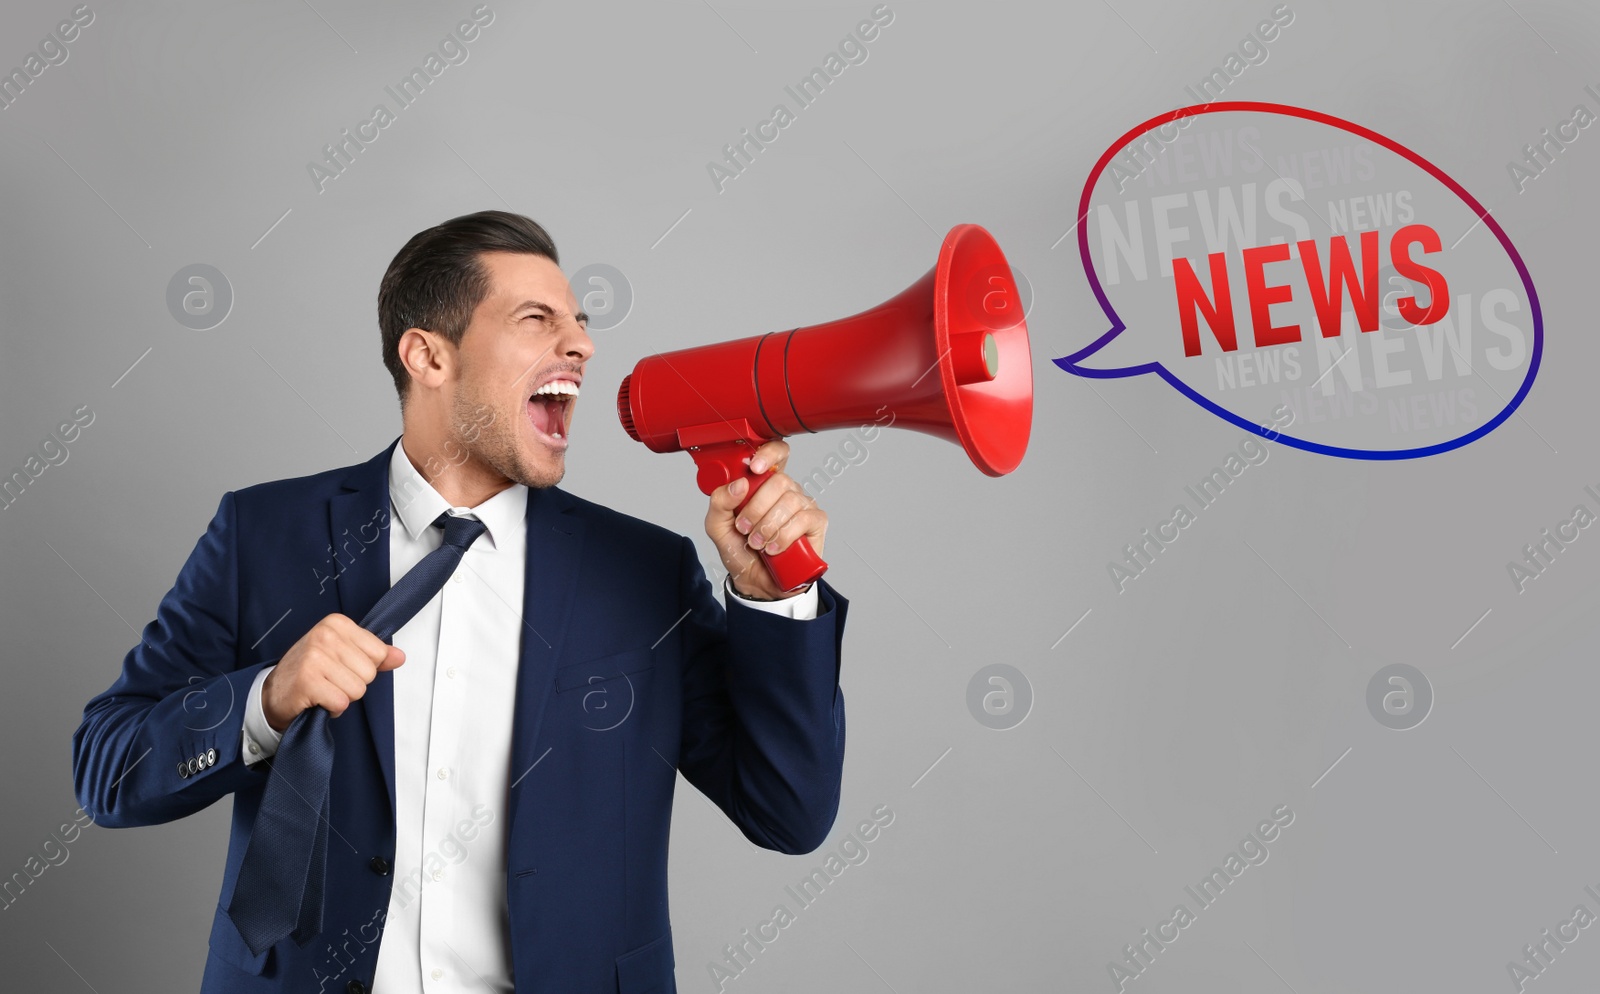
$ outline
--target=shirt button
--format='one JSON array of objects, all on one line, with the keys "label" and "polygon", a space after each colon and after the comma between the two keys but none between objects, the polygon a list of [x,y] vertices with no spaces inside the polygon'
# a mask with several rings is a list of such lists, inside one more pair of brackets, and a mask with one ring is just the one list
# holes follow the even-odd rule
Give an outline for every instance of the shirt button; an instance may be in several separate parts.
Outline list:
[{"label": "shirt button", "polygon": [[449,772],[447,768],[442,767],[438,769],[437,774],[438,779],[444,780],[448,778]]},{"label": "shirt button", "polygon": [[433,871],[432,878],[436,881],[441,881],[444,875],[444,871],[442,869]]},{"label": "shirt button", "polygon": [[443,979],[443,971],[437,968],[431,971],[431,976],[435,981]]},{"label": "shirt button", "polygon": [[253,742],[249,746],[249,752],[253,755],[259,755],[260,751],[259,746]]},{"label": "shirt button", "polygon": [[453,582],[458,583],[462,582],[464,578],[463,574],[457,571],[452,578]]},{"label": "shirt button", "polygon": [[446,671],[447,678],[453,679],[457,676],[457,669],[453,666],[449,666]]}]

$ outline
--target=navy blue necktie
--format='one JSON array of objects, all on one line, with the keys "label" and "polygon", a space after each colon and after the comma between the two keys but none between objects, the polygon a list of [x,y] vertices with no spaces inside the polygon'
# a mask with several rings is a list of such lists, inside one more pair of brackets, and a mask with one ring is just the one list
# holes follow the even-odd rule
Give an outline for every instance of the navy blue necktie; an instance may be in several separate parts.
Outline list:
[{"label": "navy blue necktie", "polygon": [[[255,955],[291,934],[302,946],[321,931],[331,777],[334,758],[334,743],[328,711],[314,706],[298,714],[288,726],[277,749],[227,912]],[[444,513],[433,524],[444,529],[443,545],[427,555],[382,596],[360,624],[388,644],[396,632],[436,595],[456,569],[466,549],[487,529],[480,520]]]}]

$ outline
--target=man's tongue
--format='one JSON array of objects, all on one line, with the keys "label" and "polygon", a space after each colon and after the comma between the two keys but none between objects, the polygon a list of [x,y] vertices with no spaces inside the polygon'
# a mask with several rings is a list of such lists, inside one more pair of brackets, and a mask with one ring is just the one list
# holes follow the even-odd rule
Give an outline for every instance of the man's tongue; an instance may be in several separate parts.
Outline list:
[{"label": "man's tongue", "polygon": [[530,400],[530,415],[536,427],[547,435],[556,436],[562,435],[564,430],[563,424],[565,407],[564,401],[546,397],[535,397]]}]

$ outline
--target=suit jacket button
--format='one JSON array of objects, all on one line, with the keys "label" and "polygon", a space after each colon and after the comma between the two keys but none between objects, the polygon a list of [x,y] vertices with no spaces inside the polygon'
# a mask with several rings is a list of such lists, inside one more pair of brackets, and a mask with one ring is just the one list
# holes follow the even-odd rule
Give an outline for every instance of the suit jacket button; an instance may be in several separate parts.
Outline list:
[{"label": "suit jacket button", "polygon": [[357,980],[352,980],[348,982],[346,989],[349,994],[367,994],[367,987],[361,982]]},{"label": "suit jacket button", "polygon": [[215,748],[208,748],[206,755],[206,765],[209,767],[214,766],[217,760],[217,752]]},{"label": "suit jacket button", "polygon": [[186,762],[179,762],[177,765],[177,771],[180,778],[187,779],[190,775],[190,771]]},{"label": "suit jacket button", "polygon": [[389,862],[380,856],[375,856],[370,860],[369,865],[370,869],[376,874],[380,876],[387,876],[390,872],[391,868]]},{"label": "suit jacket button", "polygon": [[199,771],[198,760],[197,758],[190,758],[187,762],[187,768],[189,775],[192,775]]}]

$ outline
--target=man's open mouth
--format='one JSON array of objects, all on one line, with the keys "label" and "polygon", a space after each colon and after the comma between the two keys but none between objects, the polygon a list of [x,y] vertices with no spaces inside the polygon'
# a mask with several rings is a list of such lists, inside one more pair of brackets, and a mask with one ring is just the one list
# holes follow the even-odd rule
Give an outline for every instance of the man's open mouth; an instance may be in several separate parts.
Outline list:
[{"label": "man's open mouth", "polygon": [[544,384],[530,396],[527,404],[528,416],[535,430],[547,443],[559,448],[565,447],[572,408],[579,393],[578,384],[570,380],[556,379]]}]

